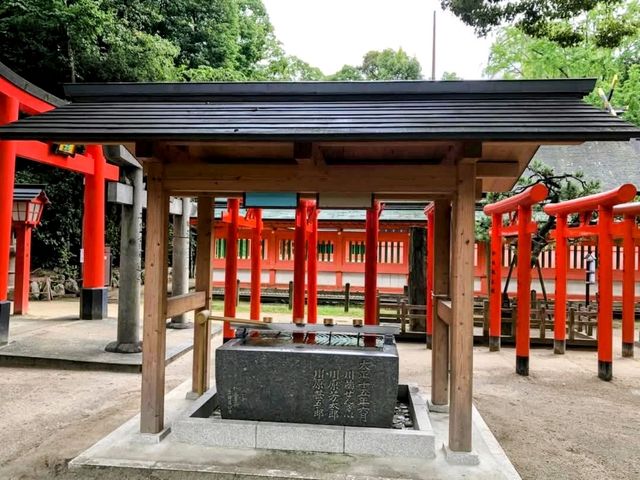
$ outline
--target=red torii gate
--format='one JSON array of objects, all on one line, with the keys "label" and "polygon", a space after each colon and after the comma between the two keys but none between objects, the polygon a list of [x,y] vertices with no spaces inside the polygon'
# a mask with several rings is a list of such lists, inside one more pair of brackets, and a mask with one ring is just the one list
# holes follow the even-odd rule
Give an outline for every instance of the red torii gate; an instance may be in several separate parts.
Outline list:
[{"label": "red torii gate", "polygon": [[[636,187],[631,184],[625,184],[613,190],[554,204],[546,205],[543,210],[549,215],[556,216],[556,229],[552,234],[556,240],[556,288],[554,334],[554,353],[563,353],[566,333],[566,298],[567,266],[567,239],[589,236],[596,236],[599,254],[598,263],[598,285],[599,293],[597,326],[598,348],[598,377],[607,381],[612,380],[612,364],[613,348],[612,335],[613,299],[612,260],[613,234],[613,206],[632,200],[636,194]],[[569,214],[579,214],[580,224],[576,227],[568,227],[567,220]],[[592,216],[597,210],[598,216],[597,225],[590,224]]]},{"label": "red torii gate", "polygon": [[[518,241],[517,274],[517,318],[516,341],[516,373],[526,376],[529,372],[530,316],[531,258],[532,243],[531,235],[537,231],[537,224],[531,220],[532,206],[544,200],[548,194],[548,188],[542,184],[536,184],[513,196],[484,207],[484,213],[491,216],[492,220],[491,232],[491,270],[489,302],[490,312],[489,339],[490,351],[496,351],[500,349],[501,326],[501,299],[502,283],[501,276],[502,254],[502,236],[512,236],[517,235]],[[511,225],[503,226],[503,215],[507,213],[511,213],[510,217]]]},{"label": "red torii gate", "polygon": [[[622,215],[623,219],[622,223],[615,223],[613,231],[616,237],[622,236],[624,253],[623,262],[622,323],[622,357],[634,357],[634,351],[635,305],[635,248],[636,240],[640,238],[640,230],[637,226],[636,219],[640,214],[640,202],[635,202],[613,206],[613,211],[614,215]],[[618,232],[622,226],[622,233]]]},{"label": "red torii gate", "polygon": [[[0,141],[0,225],[0,319],[9,315],[9,303],[7,299],[12,217],[12,202],[15,173],[15,162],[17,157],[84,174],[85,184],[83,225],[84,268],[80,318],[85,319],[106,318],[106,289],[104,289],[104,240],[105,180],[119,181],[119,168],[113,165],[107,164],[100,146],[88,146],[86,155],[77,154],[70,156],[55,154],[51,145],[37,141]],[[21,113],[25,115],[33,115],[49,111],[63,104],[61,100],[39,89],[20,77],[0,63],[0,125],[16,121]],[[27,305],[28,299],[22,299],[23,308]],[[23,280],[16,277],[16,283]]]},{"label": "red torii gate", "polygon": [[[225,274],[224,317],[236,317],[238,257],[238,232],[240,228],[252,229],[251,248],[251,273],[250,316],[251,320],[260,320],[261,284],[261,271],[262,249],[261,250],[263,224],[262,219],[262,210],[257,208],[248,209],[244,219],[239,216],[240,199],[230,197],[227,201],[227,212],[222,215],[220,222],[227,225],[227,243],[225,257]],[[234,333],[228,322],[224,322],[223,336],[225,341],[233,338]]]}]

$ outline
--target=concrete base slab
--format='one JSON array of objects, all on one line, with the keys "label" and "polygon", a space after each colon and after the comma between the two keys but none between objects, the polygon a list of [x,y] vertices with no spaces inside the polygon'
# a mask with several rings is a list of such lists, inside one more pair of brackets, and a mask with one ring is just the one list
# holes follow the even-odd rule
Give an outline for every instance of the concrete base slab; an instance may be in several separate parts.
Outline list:
[{"label": "concrete base slab", "polygon": [[447,404],[445,405],[441,405],[433,404],[430,399],[426,401],[428,406],[429,411],[433,412],[442,413],[449,413],[449,405]]},{"label": "concrete base slab", "polygon": [[[118,353],[105,351],[105,347],[117,336],[117,321],[114,317],[102,320],[80,320],[76,317],[43,318],[28,316],[15,316],[10,319],[14,333],[8,344],[0,347],[0,365],[12,365],[118,371],[140,373],[142,366],[142,353]],[[172,330],[167,332],[166,364],[170,363],[192,350],[193,342],[193,333],[189,330]],[[212,324],[212,333],[217,335],[222,327]]]},{"label": "concrete base slab", "polygon": [[[93,469],[112,468],[138,472],[143,469],[183,472],[200,472],[209,474],[210,478],[233,478],[237,480],[267,477],[271,479],[340,480],[406,479],[429,480],[459,480],[472,478],[476,480],[519,480],[520,477],[476,410],[473,411],[473,435],[474,449],[481,462],[476,466],[448,464],[443,450],[439,449],[433,459],[382,457],[321,453],[306,453],[246,448],[225,448],[210,446],[195,445],[179,442],[172,431],[161,443],[153,445],[142,445],[133,441],[139,429],[139,415],[133,418],[70,462],[70,469]],[[165,416],[168,426],[172,428],[176,419],[188,409],[193,409],[196,401],[185,399],[186,394],[190,389],[190,379],[168,394],[165,403]],[[438,444],[448,443],[448,415],[434,412],[430,417]]]},{"label": "concrete base slab", "polygon": [[457,465],[470,466],[479,465],[480,459],[478,455],[474,452],[460,452],[451,450],[447,445],[443,445],[443,449],[447,462],[452,465]]},{"label": "concrete base slab", "polygon": [[398,387],[398,397],[409,403],[414,418],[414,428],[398,430],[390,428],[377,428],[278,422],[252,421],[224,419],[212,414],[218,407],[221,400],[214,387],[192,403],[190,408],[175,418],[172,427],[177,439],[182,442],[197,445],[296,451],[300,453],[316,452],[357,454],[362,455],[431,458],[435,457],[435,436],[432,429],[425,403],[416,387],[409,388],[406,384]]},{"label": "concrete base slab", "polygon": [[132,440],[137,442],[137,443],[149,445],[158,444],[163,441],[166,437],[172,430],[169,428],[165,428],[160,432],[156,434],[146,433],[140,433]]}]

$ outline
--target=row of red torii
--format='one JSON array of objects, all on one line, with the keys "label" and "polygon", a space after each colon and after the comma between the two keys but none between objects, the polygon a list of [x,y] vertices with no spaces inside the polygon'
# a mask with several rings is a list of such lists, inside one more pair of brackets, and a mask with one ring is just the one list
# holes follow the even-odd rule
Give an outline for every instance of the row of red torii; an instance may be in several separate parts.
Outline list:
[{"label": "row of red torii", "polygon": [[[640,213],[640,203],[627,203],[636,196],[636,186],[625,184],[613,190],[572,200],[543,206],[545,213],[556,217],[556,229],[550,234],[556,243],[554,353],[565,353],[567,301],[568,239],[595,237],[599,248],[598,271],[599,296],[597,324],[598,342],[598,376],[604,380],[612,379],[613,341],[613,311],[612,248],[614,239],[622,239],[624,252],[633,252],[640,235],[636,220]],[[503,237],[517,237],[518,252],[517,273],[516,370],[519,375],[529,375],[531,261],[531,257],[532,237],[538,227],[532,220],[532,207],[546,199],[549,191],[543,184],[536,184],[518,194],[485,207],[484,212],[491,217],[491,263],[489,305],[489,345],[492,352],[500,349],[501,325],[501,273]],[[317,323],[317,256],[318,210],[314,201],[301,199],[296,210],[294,251],[306,251],[308,255],[294,255],[293,321],[303,321],[305,314],[305,275],[307,296],[307,322]],[[251,301],[250,318],[260,319],[260,275],[261,269],[260,240],[262,233],[261,209],[249,209],[245,217],[239,217],[240,199],[229,198],[227,211],[220,220],[227,226],[228,251],[225,260],[225,291],[224,316],[236,317],[238,229],[245,228],[252,229],[251,256]],[[622,318],[622,355],[630,358],[634,354],[635,287],[633,255],[624,255]],[[377,261],[375,249],[365,249],[365,324],[376,324]],[[377,201],[366,214],[366,245],[376,245],[379,228],[378,221],[382,206]],[[433,293],[433,264],[427,254],[427,338],[432,332],[435,304]],[[427,236],[427,252],[433,251],[433,229],[429,228]],[[433,224],[433,208],[429,205],[425,210],[428,225]],[[577,215],[577,226],[568,226],[569,215]],[[226,324],[224,334],[225,340],[233,337],[233,332]],[[504,225],[505,214],[508,218]]]},{"label": "row of red torii", "polygon": [[[640,202],[628,203],[636,196],[636,186],[625,184],[614,190],[544,206],[543,211],[556,219],[556,229],[550,233],[556,244],[554,343],[554,354],[564,354],[566,342],[568,240],[587,237],[595,238],[599,251],[597,272],[598,278],[597,344],[598,352],[598,377],[607,381],[612,379],[613,346],[613,308],[612,247],[615,239],[622,239],[624,252],[633,252],[640,235],[636,220],[640,215]],[[537,230],[537,224],[532,221],[532,207],[548,198],[548,188],[541,184],[536,184],[515,195],[484,207],[484,213],[491,217],[491,253],[489,303],[489,346],[491,351],[500,350],[502,281],[501,274],[503,237],[517,237],[517,291],[516,346],[516,373],[527,376],[529,371],[531,288],[531,272],[532,236]],[[632,357],[634,352],[635,290],[634,255],[624,253],[622,305],[622,357]],[[433,282],[433,262],[427,261],[427,336],[431,333],[435,312],[431,286]],[[426,207],[428,224],[433,223],[433,208]],[[427,251],[433,251],[433,235],[428,235]],[[568,220],[574,214],[577,220],[570,226]],[[505,224],[504,215],[508,216]]]}]

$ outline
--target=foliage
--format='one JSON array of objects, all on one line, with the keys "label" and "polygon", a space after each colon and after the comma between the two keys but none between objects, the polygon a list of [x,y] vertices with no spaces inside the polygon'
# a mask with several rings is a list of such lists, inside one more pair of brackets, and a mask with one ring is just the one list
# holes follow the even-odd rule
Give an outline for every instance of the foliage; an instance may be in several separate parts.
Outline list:
[{"label": "foliage", "polygon": [[[629,121],[640,124],[640,53],[640,29],[624,37],[615,48],[598,46],[598,33],[610,20],[609,13],[605,7],[597,7],[577,24],[585,34],[584,40],[570,47],[564,47],[546,38],[538,38],[528,35],[518,28],[510,27],[503,29],[492,46],[486,73],[491,76],[510,79],[517,78],[537,79],[550,78],[593,77],[598,79],[597,87],[609,91],[614,74],[619,76],[619,86],[614,92],[611,102],[615,107],[625,109],[624,117]],[[624,10],[619,11],[619,17],[626,23],[631,25],[640,24],[640,2],[634,0],[626,4]],[[598,106],[602,106],[602,101],[595,90],[587,97],[587,101]]]},{"label": "foliage", "polygon": [[462,80],[462,78],[458,76],[456,72],[451,72],[445,71],[442,75],[441,80],[446,81]]},{"label": "foliage", "polygon": [[361,65],[357,66],[345,65],[336,73],[328,77],[329,80],[340,81],[381,80],[415,80],[422,79],[421,66],[416,57],[409,56],[401,47],[399,50],[387,49],[380,51],[370,51],[365,54]]},{"label": "foliage", "polygon": [[41,223],[34,231],[32,243],[32,265],[43,268],[56,270],[68,277],[76,277],[79,270],[79,255],[81,244],[81,236],[82,214],[80,203],[83,196],[83,175],[77,174],[40,164],[18,160],[17,164],[16,183],[45,184],[45,191],[51,203],[44,208]]},{"label": "foliage", "polygon": [[294,57],[286,57],[276,38],[262,0],[169,0],[6,0],[0,3],[0,59],[18,73],[48,91],[60,95],[62,83],[81,81],[167,81],[171,80],[204,81],[208,80],[311,79],[321,76],[320,72]]},{"label": "foliage", "polygon": [[398,50],[386,49],[382,51],[371,51],[364,55],[362,66],[360,68],[366,80],[412,80],[422,78],[421,67],[417,59],[408,55],[401,48]]},{"label": "foliage", "polygon": [[618,14],[620,6],[625,4],[625,0],[508,0],[504,1],[488,0],[441,0],[442,7],[451,11],[465,23],[473,27],[479,35],[485,35],[497,27],[509,25],[515,26],[524,33],[535,38],[546,39],[565,47],[579,44],[590,36],[583,28],[579,20],[596,9],[605,9],[608,13],[607,20],[599,25],[592,39],[597,46],[612,48],[617,47],[625,37],[635,33],[639,24],[628,22]]}]

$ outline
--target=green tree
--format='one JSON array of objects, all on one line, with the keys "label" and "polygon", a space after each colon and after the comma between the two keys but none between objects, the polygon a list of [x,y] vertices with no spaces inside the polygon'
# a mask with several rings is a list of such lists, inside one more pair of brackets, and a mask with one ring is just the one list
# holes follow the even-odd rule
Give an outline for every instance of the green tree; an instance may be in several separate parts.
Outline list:
[{"label": "green tree", "polygon": [[392,49],[386,49],[382,51],[371,51],[364,55],[361,69],[366,80],[414,80],[422,78],[421,67],[419,62],[415,57],[411,57],[401,48],[396,51]]},{"label": "green tree", "polygon": [[362,64],[358,66],[345,65],[336,73],[328,77],[329,80],[341,81],[374,80],[417,80],[422,78],[421,66],[418,60],[414,57],[409,56],[401,47],[399,50],[387,49],[380,51],[370,51],[364,55]]},{"label": "green tree", "polygon": [[[596,33],[601,30],[601,25],[609,22],[608,9],[602,7],[592,10],[577,26],[587,34],[581,42],[572,46],[564,47],[546,38],[538,38],[528,35],[516,27],[508,27],[500,31],[491,49],[490,55],[485,73],[493,77],[512,79],[529,79],[594,77],[598,79],[597,87],[608,91],[615,74],[619,79],[619,85],[615,90],[611,101],[614,106],[625,110],[624,117],[630,121],[640,125],[640,66],[640,31],[625,37],[616,48],[605,47],[598,44]],[[631,24],[640,23],[640,2],[636,0],[630,2],[619,13],[620,18]],[[602,100],[595,90],[587,97],[587,101],[598,106],[602,106]]]},{"label": "green tree", "polygon": [[445,71],[442,76],[440,80],[447,81],[461,80],[463,79],[456,74],[458,73]]},{"label": "green tree", "polygon": [[82,175],[36,163],[18,160],[16,167],[16,183],[39,184],[45,184],[44,190],[52,203],[44,208],[41,223],[34,231],[32,243],[32,268],[38,267],[55,270],[68,276],[76,277],[78,273],[81,238],[82,214],[81,203],[83,196],[83,179]]},{"label": "green tree", "polygon": [[579,21],[583,16],[599,8],[605,8],[609,14],[607,22],[601,24],[594,41],[600,46],[616,47],[625,36],[633,34],[637,29],[639,24],[631,24],[619,17],[619,6],[626,4],[625,0],[508,0],[504,1],[488,0],[441,0],[442,7],[451,11],[465,23],[473,27],[479,35],[483,36],[497,27],[510,25],[515,26],[528,35],[538,38],[545,38],[564,46],[570,46],[582,42],[588,34],[580,28]]}]

